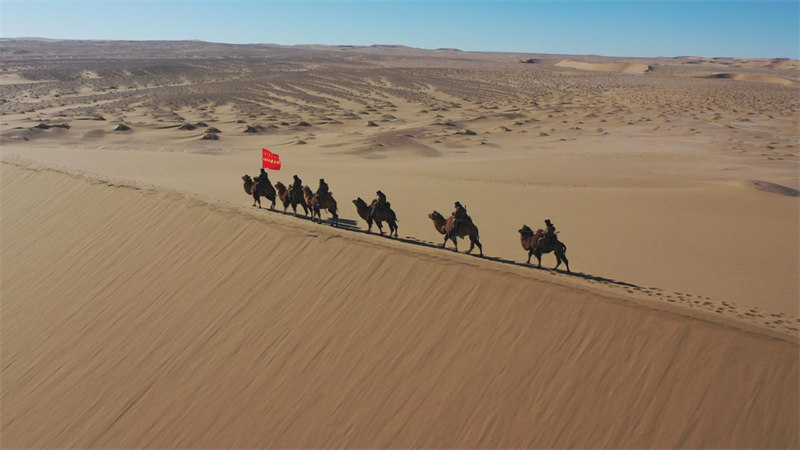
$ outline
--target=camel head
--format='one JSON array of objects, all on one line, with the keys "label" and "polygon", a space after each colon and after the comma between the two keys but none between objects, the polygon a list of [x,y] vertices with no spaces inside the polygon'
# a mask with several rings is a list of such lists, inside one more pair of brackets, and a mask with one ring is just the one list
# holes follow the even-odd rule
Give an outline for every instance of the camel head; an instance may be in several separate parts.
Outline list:
[{"label": "camel head", "polygon": [[252,180],[250,176],[246,174],[241,178],[246,182],[251,182]]},{"label": "camel head", "polygon": [[360,197],[356,198],[358,199],[353,200],[353,203],[359,208],[368,208],[368,207],[365,201]]},{"label": "camel head", "polygon": [[438,221],[439,220],[444,220],[444,218],[439,212],[434,210],[433,212],[428,215],[428,216],[430,219]]},{"label": "camel head", "polygon": [[313,193],[313,192],[310,187],[306,185],[305,187],[304,185],[302,189],[305,194],[312,195]]},{"label": "camel head", "polygon": [[281,193],[285,192],[286,188],[284,184],[282,182],[278,181],[275,185],[276,190]]},{"label": "camel head", "polygon": [[523,225],[521,229],[518,230],[518,232],[524,236],[527,235],[533,235],[534,233],[532,229],[526,225]]}]

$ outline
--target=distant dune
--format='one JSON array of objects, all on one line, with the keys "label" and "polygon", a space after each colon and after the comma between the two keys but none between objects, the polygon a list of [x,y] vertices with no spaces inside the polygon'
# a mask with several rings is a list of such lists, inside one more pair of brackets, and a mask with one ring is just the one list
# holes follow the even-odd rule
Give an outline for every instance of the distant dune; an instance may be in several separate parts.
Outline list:
[{"label": "distant dune", "polygon": [[588,71],[622,73],[644,73],[650,71],[651,67],[647,64],[637,63],[622,63],[610,62],[598,63],[579,61],[568,59],[541,59],[531,58],[523,62],[547,65],[565,68],[570,68]]},{"label": "distant dune", "polygon": [[796,82],[785,78],[774,76],[757,74],[741,73],[721,73],[708,76],[708,78],[725,79],[731,79],[741,81],[747,81],[769,83],[779,84],[789,86],[798,84]]},{"label": "distant dune", "polygon": [[568,60],[561,60],[554,64],[558,67],[573,68],[583,70],[605,72],[628,73],[644,73],[650,71],[650,66],[646,64],[636,63],[591,63]]}]

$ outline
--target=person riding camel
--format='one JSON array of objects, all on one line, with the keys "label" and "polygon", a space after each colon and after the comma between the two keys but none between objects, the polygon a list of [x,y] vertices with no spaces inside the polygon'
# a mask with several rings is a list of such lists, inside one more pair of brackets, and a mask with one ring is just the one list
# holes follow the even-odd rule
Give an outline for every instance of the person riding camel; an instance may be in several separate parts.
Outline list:
[{"label": "person riding camel", "polygon": [[457,200],[454,205],[456,210],[452,213],[454,218],[453,223],[453,227],[451,232],[451,236],[455,236],[457,233],[458,227],[469,219],[466,208],[460,204]]},{"label": "person riding camel", "polygon": [[257,183],[265,180],[269,182],[268,175],[265,171],[264,168],[261,168],[260,170],[260,174],[253,180]]},{"label": "person riding camel", "polygon": [[322,177],[319,181],[319,187],[315,195],[318,203],[322,203],[329,194],[329,187]]},{"label": "person riding camel", "polygon": [[296,174],[293,175],[294,181],[289,195],[290,203],[296,203],[300,202],[297,200],[298,196],[302,200],[302,181]]},{"label": "person riding camel", "polygon": [[554,224],[551,223],[550,219],[545,219],[545,224],[546,226],[544,234],[535,245],[539,246],[543,246],[547,244],[556,237],[557,232],[556,231]]},{"label": "person riding camel", "polygon": [[386,195],[379,190],[376,193],[378,198],[372,205],[370,213],[370,219],[374,219],[376,213],[383,210],[388,207],[388,203],[386,200]]}]

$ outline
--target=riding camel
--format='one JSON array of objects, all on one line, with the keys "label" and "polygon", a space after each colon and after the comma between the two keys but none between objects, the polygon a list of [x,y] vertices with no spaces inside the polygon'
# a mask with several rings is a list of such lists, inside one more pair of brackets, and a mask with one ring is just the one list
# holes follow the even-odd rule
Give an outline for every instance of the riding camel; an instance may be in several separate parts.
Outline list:
[{"label": "riding camel", "polygon": [[297,205],[303,206],[304,214],[308,217],[308,207],[302,195],[296,195],[293,200],[289,189],[281,182],[277,182],[275,185],[275,189],[277,190],[278,196],[283,204],[284,208],[284,214],[290,204],[296,217],[297,215]]},{"label": "riding camel", "polygon": [[273,210],[276,202],[276,192],[268,179],[260,180],[256,182],[248,175],[244,175],[242,178],[244,182],[243,186],[246,193],[253,196],[254,202],[252,206],[258,205],[258,208],[261,208],[261,204],[260,197],[262,196],[271,201],[270,209]]},{"label": "riding camel", "polygon": [[372,214],[372,210],[377,201],[378,200],[373,200],[372,204],[368,206],[362,198],[359,197],[353,202],[357,209],[359,216],[367,222],[368,226],[368,232],[371,232],[373,218],[382,236],[383,233],[382,222],[387,222],[390,230],[389,237],[393,236],[398,237],[398,230],[396,214],[395,213],[388,204],[385,209],[376,210],[374,216]]},{"label": "riding camel", "polygon": [[445,248],[448,238],[453,241],[456,253],[458,250],[456,237],[462,237],[469,236],[470,242],[470,248],[466,253],[470,253],[476,245],[479,248],[480,256],[483,256],[482,249],[482,245],[479,240],[479,232],[477,226],[472,222],[471,218],[460,224],[455,233],[452,233],[453,229],[454,215],[446,219],[436,210],[427,216],[432,220],[434,226],[437,231],[445,236],[444,241],[440,247]]},{"label": "riding camel", "polygon": [[545,234],[545,230],[539,229],[535,232],[527,225],[523,225],[521,229],[519,229],[521,244],[524,250],[528,251],[528,259],[526,264],[530,264],[531,255],[536,255],[538,262],[538,267],[541,268],[541,255],[547,253],[554,252],[557,259],[557,263],[554,269],[558,268],[563,260],[566,266],[568,273],[571,273],[569,267],[569,262],[565,254],[567,249],[565,244],[559,241],[556,235],[547,240],[542,240]]},{"label": "riding camel", "polygon": [[331,225],[338,226],[337,204],[331,192],[328,192],[324,199],[319,199],[309,186],[303,186],[303,193],[307,204],[308,204],[311,210],[311,216],[313,221],[315,216],[317,217],[317,222],[322,223],[320,210],[323,209],[327,210],[332,216],[331,221]]}]

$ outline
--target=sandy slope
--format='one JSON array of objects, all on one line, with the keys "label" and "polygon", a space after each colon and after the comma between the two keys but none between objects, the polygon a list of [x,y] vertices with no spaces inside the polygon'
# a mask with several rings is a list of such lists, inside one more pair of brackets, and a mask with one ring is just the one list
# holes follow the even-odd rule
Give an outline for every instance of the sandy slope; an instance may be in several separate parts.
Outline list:
[{"label": "sandy slope", "polygon": [[546,275],[431,249],[320,227],[290,217],[272,216],[176,193],[129,188],[123,185],[4,163],[2,167],[2,447],[495,447],[793,447],[798,445],[798,346],[795,338],[770,335],[723,320],[689,316],[679,307],[654,308],[643,302],[546,281]]}]

